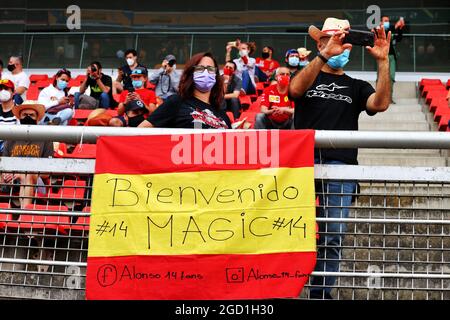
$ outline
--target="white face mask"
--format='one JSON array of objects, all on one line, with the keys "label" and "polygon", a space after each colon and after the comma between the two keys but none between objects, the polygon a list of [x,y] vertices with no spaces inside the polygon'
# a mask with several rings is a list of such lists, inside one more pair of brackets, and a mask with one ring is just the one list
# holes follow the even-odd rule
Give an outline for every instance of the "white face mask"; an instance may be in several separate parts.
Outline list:
[{"label": "white face mask", "polygon": [[248,50],[247,50],[243,49],[245,50],[240,50],[239,54],[240,54],[241,57],[248,56]]},{"label": "white face mask", "polygon": [[3,90],[0,91],[0,102],[5,102],[10,100],[11,98],[11,93],[8,91],[3,89]]},{"label": "white face mask", "polygon": [[132,66],[134,63],[135,62],[133,58],[127,58],[126,61],[129,66]]}]

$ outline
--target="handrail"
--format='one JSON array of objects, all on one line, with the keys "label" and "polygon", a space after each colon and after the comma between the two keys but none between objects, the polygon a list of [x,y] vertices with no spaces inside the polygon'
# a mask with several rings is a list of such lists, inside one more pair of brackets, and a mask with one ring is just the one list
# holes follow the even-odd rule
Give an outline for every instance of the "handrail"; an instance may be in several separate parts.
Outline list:
[{"label": "handrail", "polygon": [[[450,149],[450,134],[445,132],[425,132],[403,131],[331,131],[317,130],[315,134],[315,146],[319,148],[381,148],[404,149]],[[231,130],[217,130],[217,131],[193,129],[153,128],[123,128],[101,127],[75,126],[41,126],[19,125],[17,126],[0,126],[0,140],[7,140],[52,141],[75,143],[86,142],[91,143],[95,143],[99,136],[122,136],[145,135],[170,134],[223,132]],[[249,132],[248,130],[240,130],[238,131]],[[237,132],[236,129],[230,132]]]}]

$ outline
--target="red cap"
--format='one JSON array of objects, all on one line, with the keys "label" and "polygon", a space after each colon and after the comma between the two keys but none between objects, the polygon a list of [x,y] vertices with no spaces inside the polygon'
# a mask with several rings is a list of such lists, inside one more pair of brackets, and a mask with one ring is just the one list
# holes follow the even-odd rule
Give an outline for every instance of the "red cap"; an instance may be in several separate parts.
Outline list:
[{"label": "red cap", "polygon": [[14,93],[15,88],[14,84],[11,80],[7,79],[4,79],[0,80],[0,86],[4,86],[10,88]]}]

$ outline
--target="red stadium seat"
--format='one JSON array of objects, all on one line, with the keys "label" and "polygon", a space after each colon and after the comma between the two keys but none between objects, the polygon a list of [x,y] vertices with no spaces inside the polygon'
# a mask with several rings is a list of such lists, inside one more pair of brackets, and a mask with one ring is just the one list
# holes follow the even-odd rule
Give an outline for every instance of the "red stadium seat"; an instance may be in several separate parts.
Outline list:
[{"label": "red stadium seat", "polygon": [[255,127],[254,126],[256,114],[259,112],[245,111],[241,114],[239,120],[244,120],[242,119],[246,118],[246,121],[250,123],[251,125],[250,129],[251,128]]},{"label": "red stadium seat", "polygon": [[[69,217],[65,216],[34,214],[21,214],[18,220],[7,219],[10,220],[6,222],[6,227],[9,228],[31,231],[46,231],[50,230],[65,234],[64,226],[69,223]],[[25,207],[26,210],[49,211],[53,211],[66,212],[68,211],[67,207],[63,206],[56,206],[36,205],[30,204]]]},{"label": "red stadium seat", "polygon": [[226,113],[229,118],[232,124],[234,121],[235,121],[233,113],[229,111],[226,112]]},{"label": "red stadium seat", "polygon": [[247,111],[256,112],[260,113],[260,106],[262,98],[260,95],[256,101],[251,104]]},{"label": "red stadium seat", "polygon": [[450,120],[450,113],[449,113],[442,115],[439,122],[438,126],[438,130],[443,131],[449,131],[450,127],[449,129],[448,124]]},{"label": "red stadium seat", "polygon": [[31,80],[29,81],[33,84],[39,81],[48,81],[48,79],[49,79],[47,74],[31,74],[29,79]]},{"label": "red stadium seat", "polygon": [[265,83],[263,82],[259,82],[257,83],[256,84],[256,90],[258,94],[258,96],[262,94],[265,88]]},{"label": "red stadium seat", "polygon": [[42,89],[48,86],[51,82],[48,81],[50,80],[40,80],[36,82],[35,86],[39,88],[37,89]]},{"label": "red stadium seat", "polygon": [[421,80],[419,85],[419,89],[422,90],[425,85],[430,84],[442,84],[441,80],[437,79],[428,79],[424,78],[422,79]]},{"label": "red stadium seat", "polygon": [[74,79],[77,80],[80,84],[86,80],[86,76],[85,74],[81,74],[79,75]]},{"label": "red stadium seat", "polygon": [[84,200],[84,195],[86,188],[86,181],[80,180],[65,180],[62,185],[56,193],[50,192],[47,197],[53,200],[55,199],[74,200]]},{"label": "red stadium seat", "polygon": [[73,115],[72,119],[79,120],[85,120],[87,119],[89,115],[93,110],[81,109],[75,109],[74,116]]},{"label": "red stadium seat", "polygon": [[443,104],[441,104],[436,107],[434,114],[434,121],[438,123],[439,123],[441,117],[446,114],[450,113],[450,108],[449,108],[447,103]]},{"label": "red stadium seat", "polygon": [[434,113],[438,107],[443,106],[447,106],[448,104],[448,103],[445,97],[438,97],[436,98],[432,98],[432,99],[429,106],[429,110]]},{"label": "red stadium seat", "polygon": [[64,158],[67,154],[67,145],[64,143],[58,143],[58,145],[56,149],[55,147],[54,153],[54,157],[57,158]]},{"label": "red stadium seat", "polygon": [[425,97],[429,91],[444,90],[445,90],[445,86],[441,83],[442,84],[437,84],[425,85],[422,92],[422,97]]},{"label": "red stadium seat", "polygon": [[250,106],[252,102],[250,96],[246,95],[247,96],[240,96],[239,98],[242,108],[246,109]]},{"label": "red stadium seat", "polygon": [[[1,210],[0,211],[0,231],[2,228],[3,230],[6,225],[6,221],[11,220],[10,218],[10,214],[6,213],[1,213]],[[0,203],[0,209],[6,209],[10,209],[10,204],[8,203]]]},{"label": "red stadium seat", "polygon": [[117,109],[109,109],[105,111],[107,112],[106,113],[111,115],[112,117],[116,117],[118,116],[118,112]]},{"label": "red stadium seat", "polygon": [[75,79],[70,79],[72,80],[69,80],[68,86],[69,88],[74,87],[78,87],[80,86],[80,82],[79,81]]},{"label": "red stadium seat", "polygon": [[428,104],[429,105],[434,98],[446,98],[447,94],[447,92],[446,90],[438,89],[436,90],[432,90],[427,92],[425,99],[426,104]]},{"label": "red stadium seat", "polygon": [[34,85],[33,85],[29,87],[26,92],[26,96],[27,100],[37,100],[40,92],[38,87]]},{"label": "red stadium seat", "polygon": [[97,158],[96,157],[96,145],[94,144],[81,144],[83,145],[78,144],[73,151],[73,152],[67,155],[68,158],[93,159]]}]

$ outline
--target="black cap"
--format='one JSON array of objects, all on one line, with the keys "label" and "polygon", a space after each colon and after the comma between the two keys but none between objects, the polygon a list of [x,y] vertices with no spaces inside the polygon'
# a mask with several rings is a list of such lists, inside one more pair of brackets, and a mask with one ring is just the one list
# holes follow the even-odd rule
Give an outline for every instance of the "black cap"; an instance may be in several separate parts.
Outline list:
[{"label": "black cap", "polygon": [[135,110],[144,109],[145,109],[145,107],[144,103],[140,100],[132,100],[125,105],[125,110],[126,112]]}]

